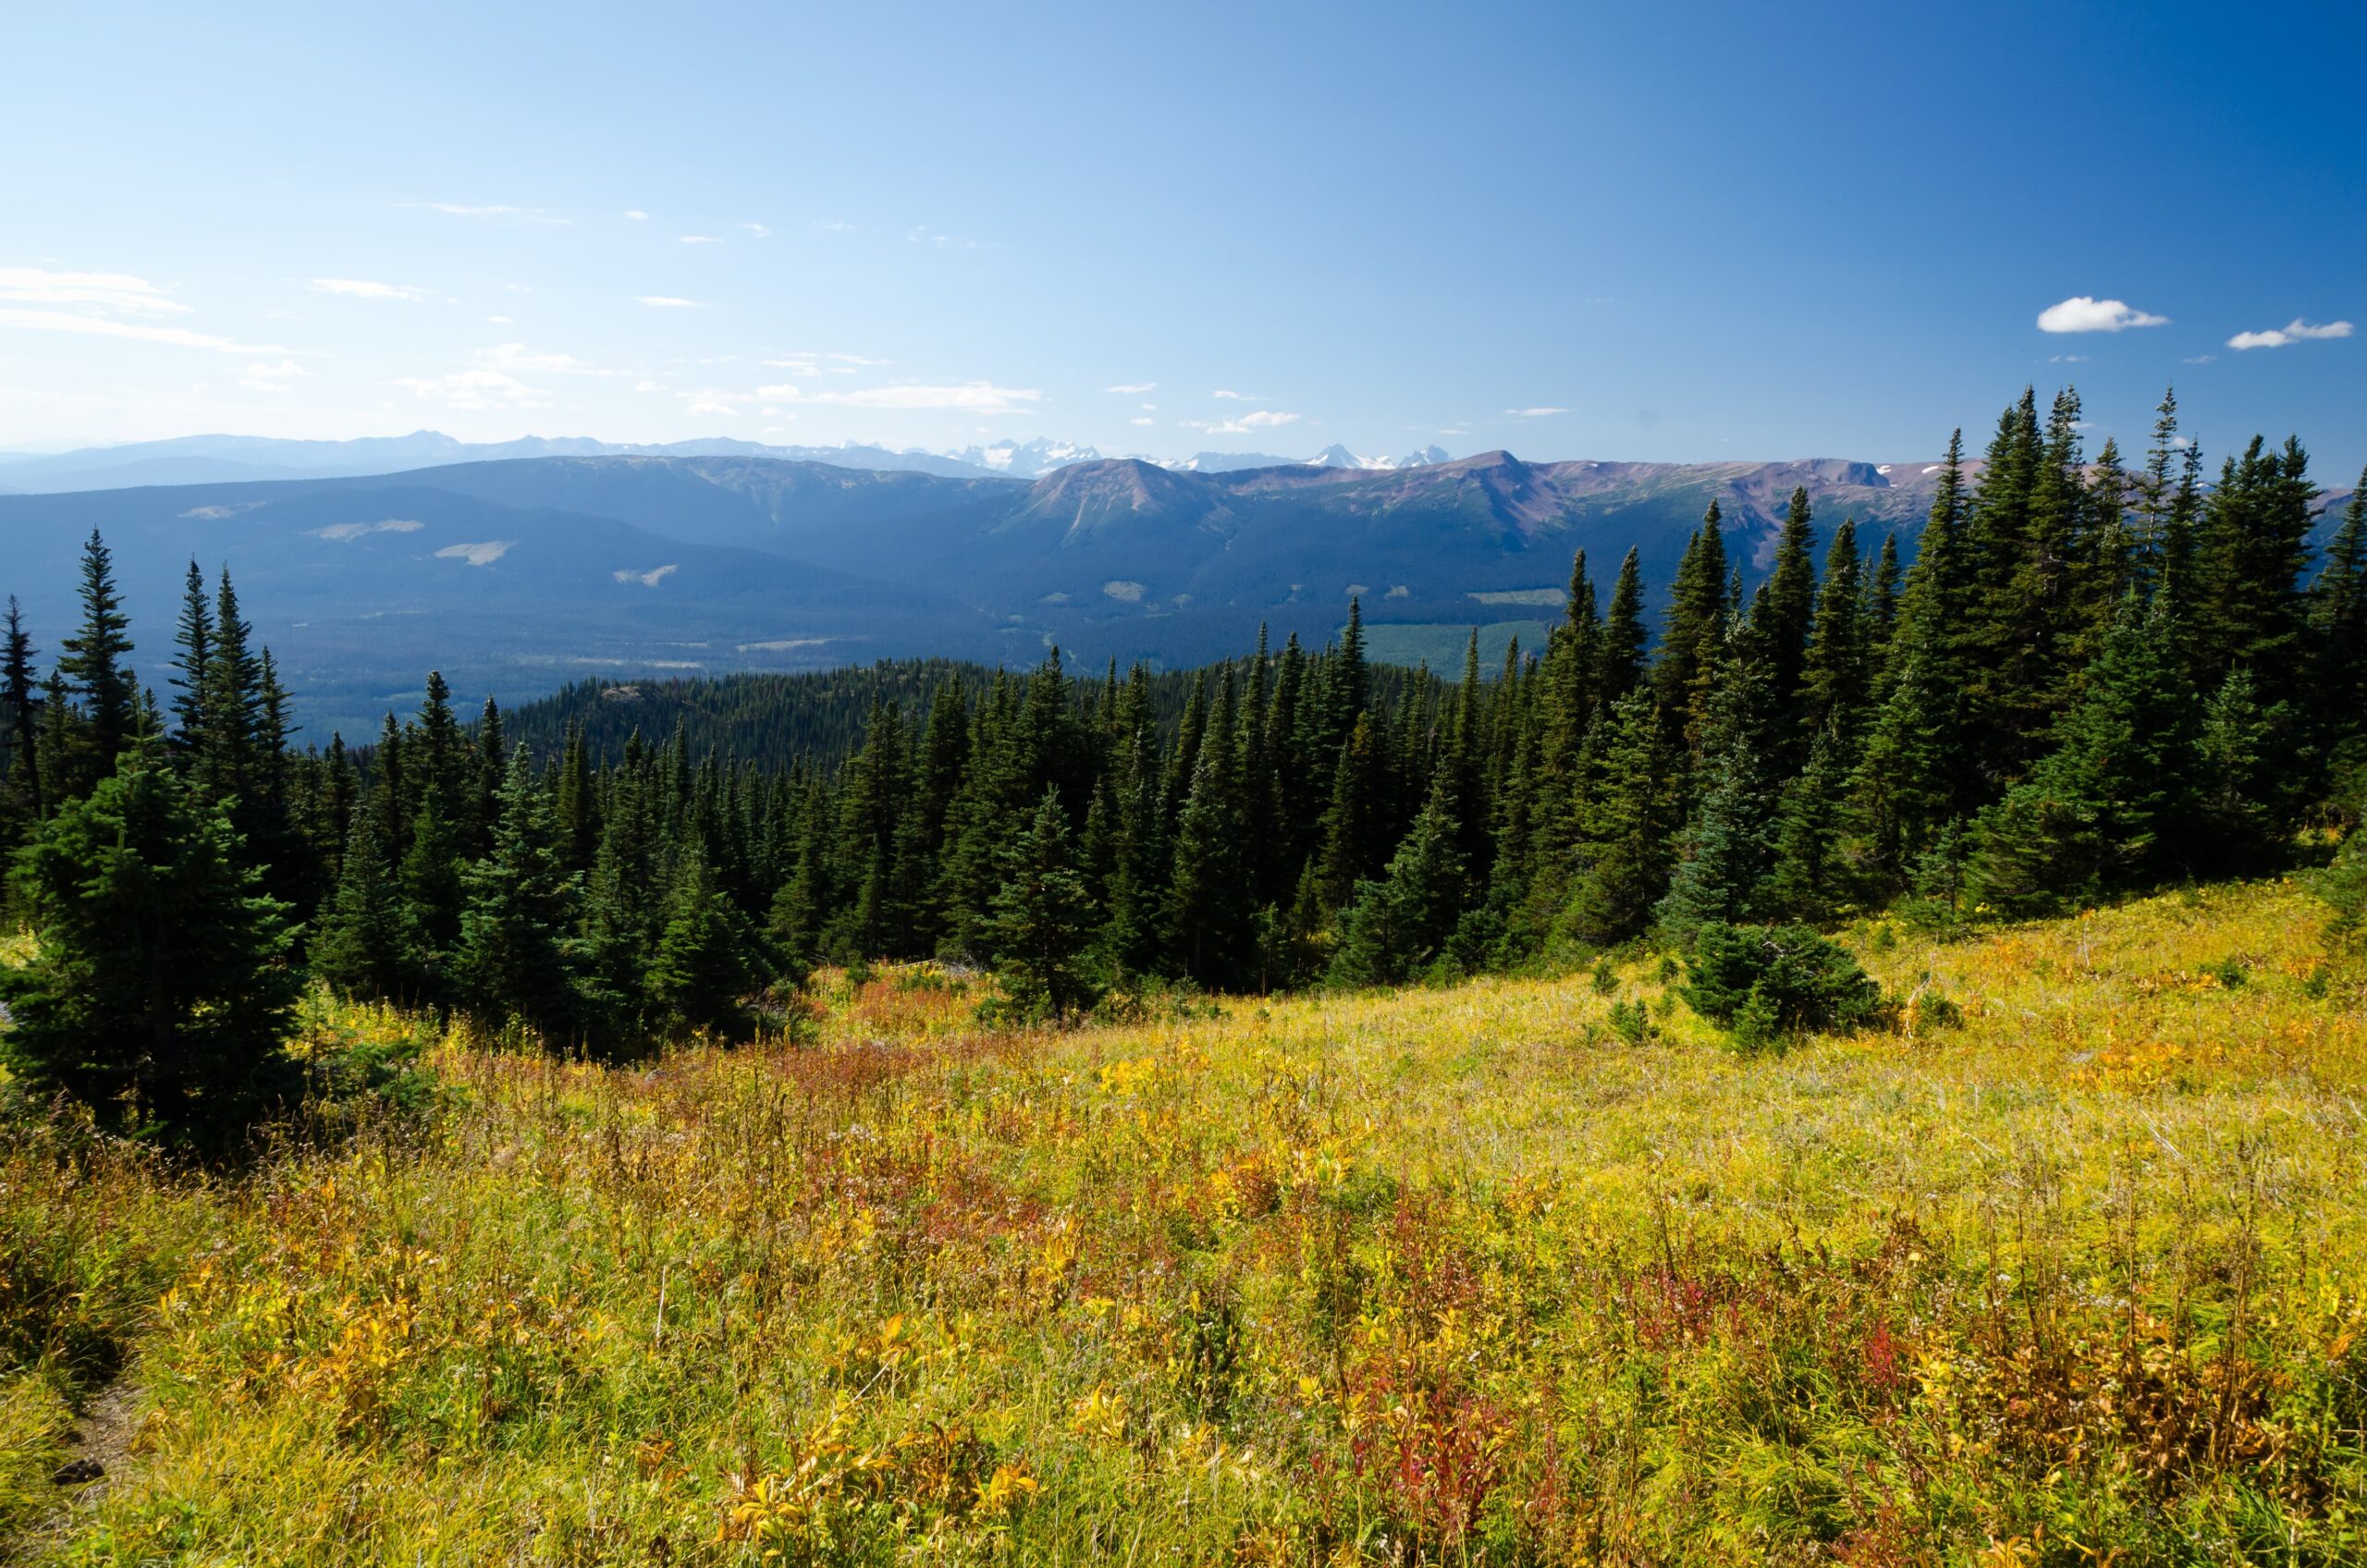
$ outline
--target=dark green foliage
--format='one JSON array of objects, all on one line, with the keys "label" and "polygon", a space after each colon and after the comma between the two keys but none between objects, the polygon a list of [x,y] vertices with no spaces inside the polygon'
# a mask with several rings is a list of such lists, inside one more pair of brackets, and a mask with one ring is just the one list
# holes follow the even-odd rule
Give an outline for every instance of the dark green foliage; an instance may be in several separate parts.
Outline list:
[{"label": "dark green foliage", "polygon": [[168,767],[131,753],[86,797],[65,804],[18,854],[15,873],[20,901],[38,938],[38,953],[23,970],[0,970],[0,996],[14,1020],[0,1047],[31,1094],[62,1093],[90,1107],[104,1124],[209,1153],[226,1152],[295,1082],[283,1045],[302,979],[288,962],[292,936],[282,906],[261,894],[223,806],[195,798]]},{"label": "dark green foliage", "polygon": [[2194,845],[2198,704],[2174,653],[2166,614],[2141,609],[2132,601],[2125,606],[2078,703],[2054,728],[2052,750],[2022,782],[1976,819],[1965,890],[1974,905],[2008,916],[2038,914],[2174,875],[2189,865]]},{"label": "dark green foliage", "polygon": [[2334,910],[2329,933],[2339,938],[2356,941],[2367,928],[2367,829],[2354,828],[2345,839],[2330,865],[2312,879],[2312,887]]},{"label": "dark green foliage", "polygon": [[721,889],[703,850],[693,843],[675,871],[673,890],[667,902],[656,952],[648,967],[646,992],[651,1018],[658,1033],[673,1036],[696,1029],[728,1036],[747,1031],[754,1022],[743,999],[757,983],[748,923]]},{"label": "dark green foliage", "polygon": [[1669,754],[1659,716],[1647,693],[1637,690],[1622,699],[1603,721],[1603,739],[1588,766],[1585,802],[1578,815],[1578,875],[1564,918],[1569,935],[1580,943],[1613,946],[1643,933],[1668,886],[1676,815],[1674,805]]},{"label": "dark green foliage", "polygon": [[1780,1036],[1815,1031],[1859,1029],[1878,1020],[1883,1007],[1880,988],[1847,950],[1805,925],[1739,925],[1712,922],[1697,932],[1681,996],[1699,1015],[1734,1029],[1744,1044],[1758,1045]]},{"label": "dark green foliage", "polygon": [[1759,625],[1735,628],[1720,655],[1701,740],[1701,799],[1684,854],[1658,912],[1659,923],[1680,937],[1706,922],[1747,920],[1759,913],[1772,860],[1780,789],[1777,765],[1769,753],[1779,743],[1789,715],[1777,698],[1774,673]]},{"label": "dark green foliage", "polygon": [[1089,978],[1085,958],[1091,939],[1092,906],[1075,867],[1075,848],[1056,790],[1047,789],[1024,830],[1013,839],[1002,858],[1004,879],[995,898],[991,935],[1000,981],[1015,1012],[1027,1019],[1062,1019],[1091,1006],[1098,991]]},{"label": "dark green foliage", "polygon": [[1457,928],[1466,867],[1456,849],[1456,826],[1443,788],[1434,790],[1380,879],[1359,881],[1353,900],[1341,915],[1339,936],[1330,972],[1331,983],[1346,986],[1394,985],[1422,972],[1439,958]]},{"label": "dark green foliage", "polygon": [[588,945],[578,935],[583,902],[581,877],[566,870],[560,857],[555,814],[521,745],[513,752],[503,786],[491,852],[461,874],[466,901],[452,966],[461,1004],[490,1027],[520,1022],[556,1047],[588,1041],[611,1024],[595,1005],[601,998],[591,983]]},{"label": "dark green foliage", "polygon": [[[1845,520],[1816,565],[1807,496],[1795,497],[1755,597],[1713,509],[1693,533],[1651,650],[1638,551],[1628,550],[1600,610],[1584,558],[1573,560],[1563,621],[1483,679],[1473,644],[1455,683],[1365,660],[1360,603],[1332,646],[1269,648],[1198,670],[1068,672],[1056,651],[1027,672],[931,661],[802,676],[580,686],[511,715],[485,703],[472,728],[441,676],[367,748],[297,746],[285,692],[227,579],[189,573],[164,718],[127,668],[131,644],[102,540],[84,552],[82,624],[46,672],[13,615],[0,658],[0,848],[23,841],[129,755],[159,759],[201,806],[227,810],[239,867],[305,922],[314,973],[338,990],[527,1023],[558,1046],[623,1047],[701,1029],[741,1034],[774,983],[824,963],[938,958],[1000,965],[1033,1014],[1074,1011],[1102,980],[1129,995],[1169,982],[1226,991],[1335,978],[1365,984],[1556,960],[1667,930],[1779,919],[1819,925],[1884,904],[1935,924],[2036,912],[2185,877],[2277,870],[2311,833],[2354,823],[2367,772],[2367,503],[2354,498],[2313,571],[2305,546],[2314,499],[2300,446],[2255,443],[2209,482],[2167,399],[2141,469],[2079,453],[2079,402],[2067,390],[2042,413],[2033,393],[2004,410],[1976,488],[1952,439],[1926,526],[1867,557]],[[1734,1015],[1748,1029],[1791,1026],[1747,996]],[[1016,877],[1014,857],[1054,853],[1062,874]],[[521,773],[517,739],[552,762]]]}]

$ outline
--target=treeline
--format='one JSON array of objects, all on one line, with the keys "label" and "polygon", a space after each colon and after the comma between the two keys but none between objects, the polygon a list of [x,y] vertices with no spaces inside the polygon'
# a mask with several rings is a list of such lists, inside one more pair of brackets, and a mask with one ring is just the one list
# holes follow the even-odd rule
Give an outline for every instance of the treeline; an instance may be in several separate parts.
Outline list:
[{"label": "treeline", "polygon": [[744,1028],[752,998],[822,962],[939,956],[996,966],[1019,1011],[1065,1013],[1109,991],[1177,981],[1228,991],[1461,974],[1717,924],[1822,922],[1902,902],[1932,919],[2037,913],[2173,879],[2243,874],[2286,864],[2308,826],[2349,823],[2367,776],[2367,500],[2355,495],[2322,561],[2311,561],[2315,490],[2300,447],[2253,444],[2209,480],[2167,398],[2143,462],[2082,451],[2079,401],[2067,391],[2042,411],[2028,392],[2004,413],[1973,484],[1956,440],[1912,563],[1843,521],[1817,560],[1808,496],[1796,493],[1768,579],[1747,594],[1714,506],[1694,535],[1654,628],[1632,550],[1601,592],[1583,555],[1547,643],[1446,684],[1367,665],[1355,607],[1334,645],[1267,647],[1179,678],[1136,669],[1081,682],[1053,655],[1027,675],[939,665],[840,675],[815,721],[728,750],[760,711],[614,739],[632,705],[577,692],[588,711],[543,751],[510,744],[493,704],[466,725],[439,679],[358,756],[341,741],[294,751],[268,652],[252,651],[229,583],[191,577],[163,704],[133,680],[103,544],[84,564],[84,624],[44,680],[12,619],[6,668],[6,833],[26,840],[116,770],[165,769],[229,828],[257,888],[302,925],[301,959],[338,989],[521,1023],[553,1040],[608,1047],[697,1028]]},{"label": "treeline", "polygon": [[[964,703],[975,707],[995,681],[995,668],[960,659],[907,659],[798,673],[734,673],[720,676],[577,681],[505,715],[505,734],[543,755],[556,755],[578,734],[595,763],[617,759],[632,737],[680,736],[694,756],[715,753],[739,763],[780,769],[797,764],[833,771],[862,744],[875,712],[890,704],[908,714],[925,714],[939,692],[959,685]],[[1149,706],[1162,737],[1171,736],[1189,703],[1196,675],[1187,670],[1156,670],[1147,675]],[[1370,701],[1392,715],[1407,692],[1418,689],[1435,700],[1437,680],[1426,672],[1378,664],[1370,671]],[[1106,673],[1080,672],[1072,683],[1073,701],[1088,708],[1098,699],[1101,684],[1121,679],[1114,666]]]}]

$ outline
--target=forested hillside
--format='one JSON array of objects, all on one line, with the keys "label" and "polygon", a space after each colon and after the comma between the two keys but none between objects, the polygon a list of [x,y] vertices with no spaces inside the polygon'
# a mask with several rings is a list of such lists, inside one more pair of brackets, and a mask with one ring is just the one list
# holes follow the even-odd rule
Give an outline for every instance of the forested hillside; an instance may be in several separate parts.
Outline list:
[{"label": "forested hillside", "polygon": [[83,622],[45,675],[13,622],[6,668],[7,837],[47,856],[17,894],[34,925],[64,917],[79,846],[106,833],[219,831],[226,859],[288,923],[286,956],[341,993],[447,1009],[560,1044],[617,1051],[693,1030],[746,1030],[816,963],[939,956],[997,968],[1019,1013],[1060,1015],[1169,984],[1226,992],[1451,976],[1613,948],[1639,937],[1832,921],[1899,903],[1930,923],[2045,913],[2166,883],[2274,870],[2355,818],[2367,764],[2367,507],[2355,496],[2322,561],[2308,547],[2315,490],[2300,447],[2252,444],[2210,482],[2167,413],[2143,466],[2081,453],[2076,397],[2042,412],[2028,394],[2004,412],[1973,485],[1953,444],[1911,570],[1842,521],[1817,561],[1811,502],[1796,490],[1765,581],[1748,595],[1714,508],[1691,536],[1654,631],[1635,549],[1608,576],[1580,554],[1551,635],[1488,672],[1469,655],[1453,685],[1375,671],[1353,602],[1344,636],[1320,648],[1289,638],[1184,677],[1133,670],[1079,681],[1054,654],[1027,675],[942,665],[885,668],[771,686],[577,688],[536,719],[543,747],[519,746],[490,702],[472,727],[432,674],[421,706],[358,745],[289,747],[283,683],[225,574],[211,584],[193,562],[163,681],[138,680],[106,545],[93,534],[82,562]]}]

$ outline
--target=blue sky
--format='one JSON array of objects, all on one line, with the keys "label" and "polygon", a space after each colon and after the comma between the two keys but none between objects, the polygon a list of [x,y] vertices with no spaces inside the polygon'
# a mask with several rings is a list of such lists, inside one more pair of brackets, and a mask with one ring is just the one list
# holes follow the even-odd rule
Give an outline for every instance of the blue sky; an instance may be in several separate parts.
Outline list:
[{"label": "blue sky", "polygon": [[[2331,336],[2367,310],[2367,133],[2344,84],[2367,36],[2356,6],[43,6],[12,15],[0,147],[0,448],[218,431],[330,437],[438,428],[470,439],[546,435],[945,447],[1044,434],[1121,451],[1510,448],[1527,456],[1686,459],[1924,456],[1958,423],[1976,436],[2022,385],[2078,384],[2095,430],[2135,444],[2169,380],[2213,453],[2257,430],[2300,433],[2326,478],[2347,482],[2367,457],[2367,336]],[[2042,332],[2041,312],[2082,298],[2072,322],[2122,329]]]}]

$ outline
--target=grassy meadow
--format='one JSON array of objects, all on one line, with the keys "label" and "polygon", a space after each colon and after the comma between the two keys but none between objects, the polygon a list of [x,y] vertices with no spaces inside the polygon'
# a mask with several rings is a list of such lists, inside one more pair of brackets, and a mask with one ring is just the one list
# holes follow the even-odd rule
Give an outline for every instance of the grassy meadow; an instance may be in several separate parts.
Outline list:
[{"label": "grassy meadow", "polygon": [[[976,1027],[977,982],[923,969],[824,978],[815,1038],[604,1069],[433,1039],[434,1104],[288,1142],[235,1180],[181,1174],[55,1121],[8,1134],[0,1165],[0,1551],[33,1563],[1384,1563],[2330,1564],[2367,1561],[2367,973],[2325,949],[2323,907],[2288,883],[2212,888],[1953,941],[1865,926],[1847,940],[1905,1006],[1898,1029],[1746,1056],[1674,999],[1656,955],[1588,975],[1216,1005],[1135,1023],[1013,1035]],[[315,1040],[400,1042],[419,1024],[315,1004]],[[61,1489],[51,1473],[98,1451],[106,1480]]]}]

